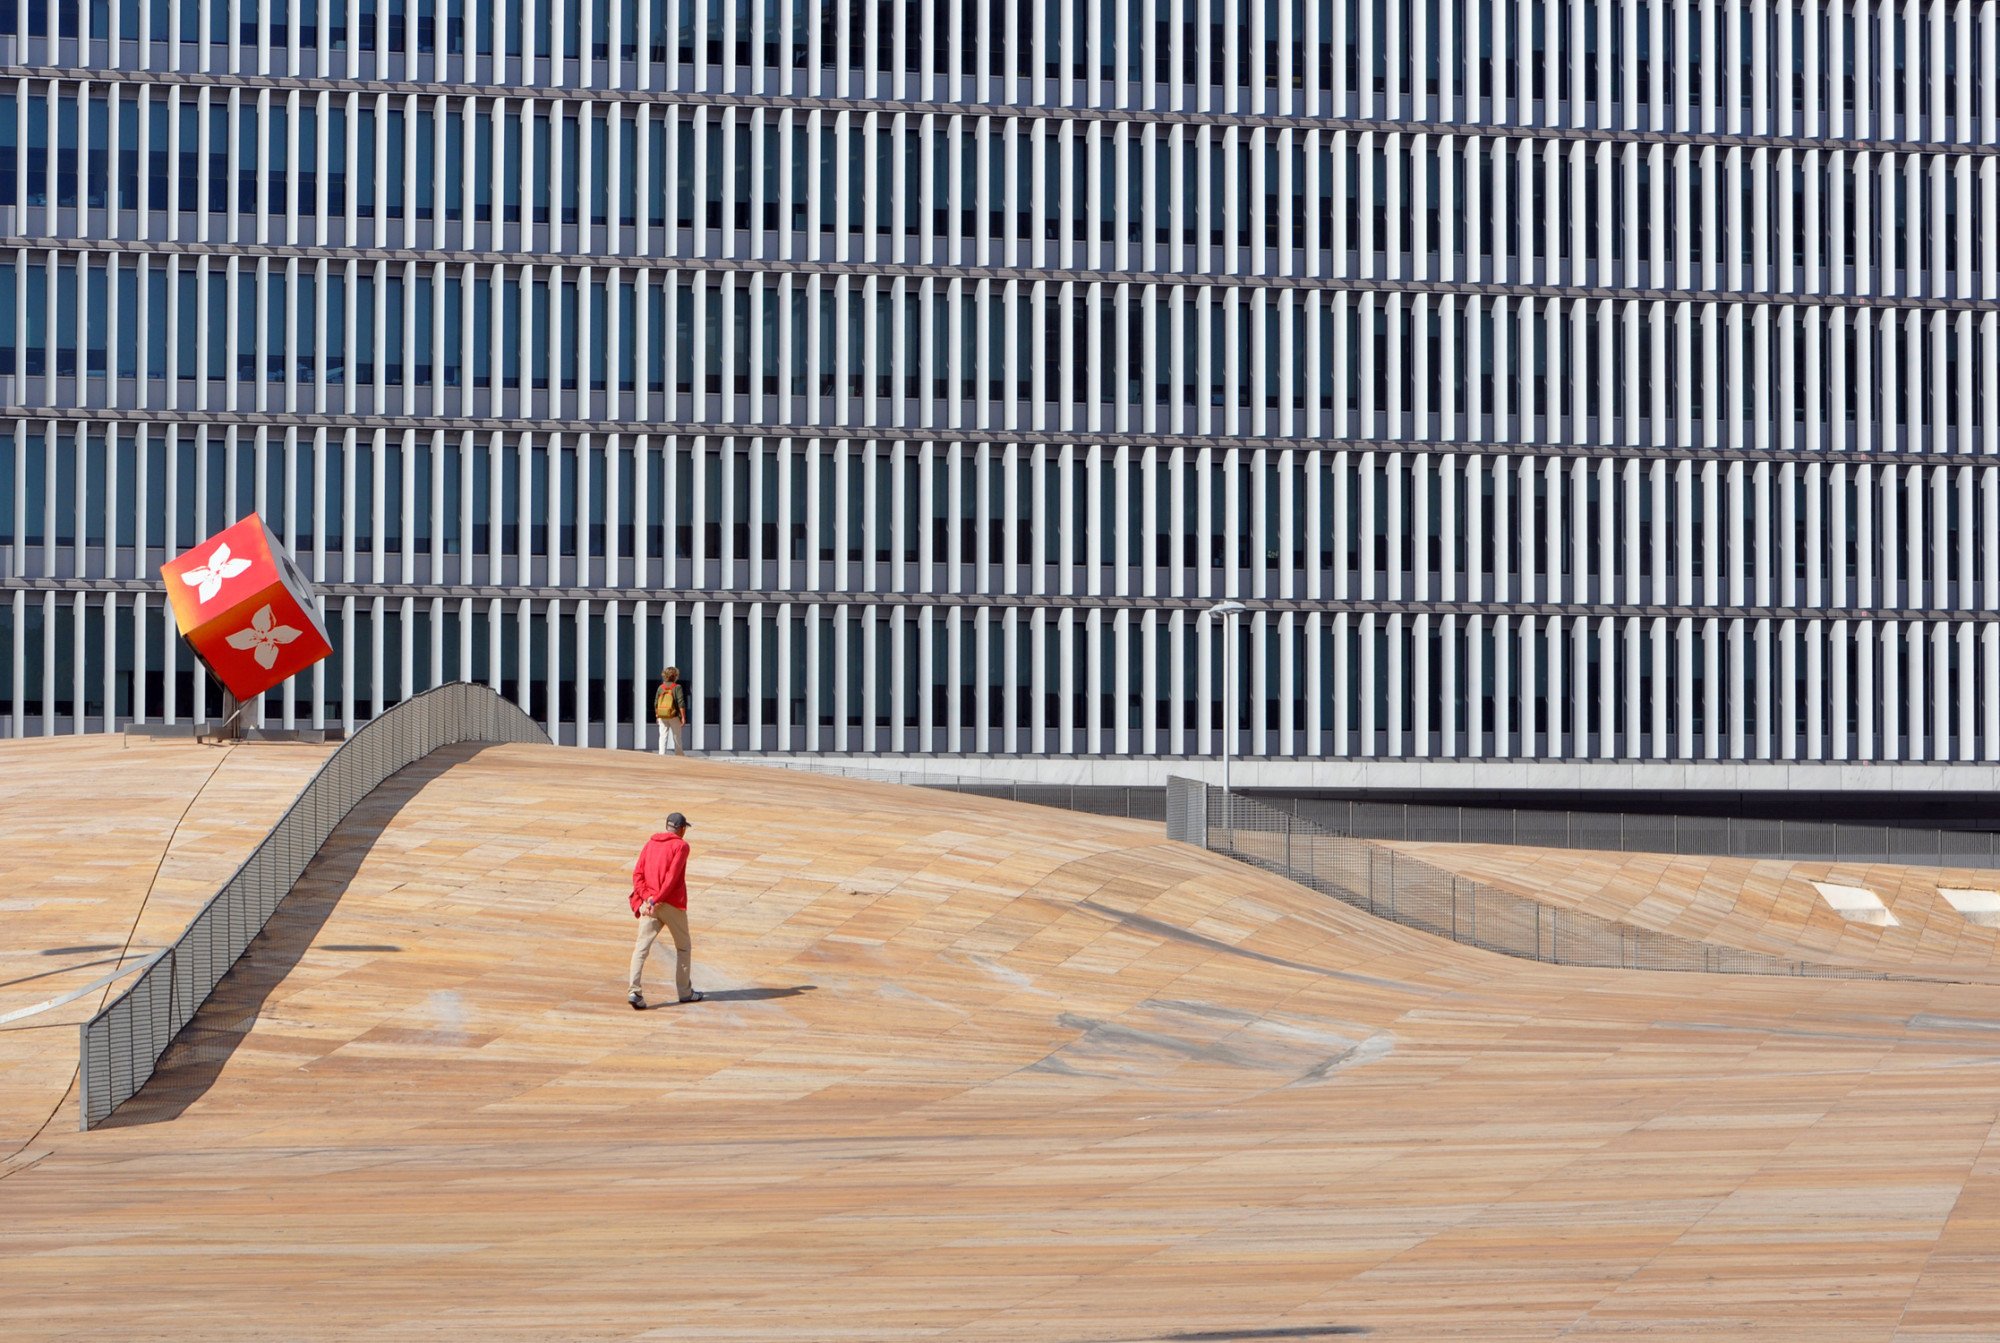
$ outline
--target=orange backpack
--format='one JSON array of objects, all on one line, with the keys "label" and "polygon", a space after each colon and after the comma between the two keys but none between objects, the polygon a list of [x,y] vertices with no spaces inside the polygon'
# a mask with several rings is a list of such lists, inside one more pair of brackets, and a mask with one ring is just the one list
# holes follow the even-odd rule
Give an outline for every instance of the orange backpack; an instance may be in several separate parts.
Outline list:
[{"label": "orange backpack", "polygon": [[664,720],[676,717],[685,718],[685,702],[682,687],[679,682],[663,682],[656,693],[654,704],[655,717]]}]

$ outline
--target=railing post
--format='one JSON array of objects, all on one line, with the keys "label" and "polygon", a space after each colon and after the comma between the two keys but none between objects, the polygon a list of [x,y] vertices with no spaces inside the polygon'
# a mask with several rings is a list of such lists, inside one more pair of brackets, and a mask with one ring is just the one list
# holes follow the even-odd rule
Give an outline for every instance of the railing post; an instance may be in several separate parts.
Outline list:
[{"label": "railing post", "polygon": [[92,1069],[92,1054],[90,1046],[91,1021],[79,1022],[79,1067],[78,1078],[79,1100],[79,1131],[86,1131],[90,1128],[91,1112],[91,1098],[90,1077]]}]

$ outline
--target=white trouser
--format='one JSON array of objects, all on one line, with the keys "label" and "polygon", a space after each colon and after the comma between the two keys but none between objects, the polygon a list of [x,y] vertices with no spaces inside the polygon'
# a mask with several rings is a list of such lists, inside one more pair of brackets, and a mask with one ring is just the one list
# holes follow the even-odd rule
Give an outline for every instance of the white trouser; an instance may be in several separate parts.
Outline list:
[{"label": "white trouser", "polygon": [[675,753],[684,755],[688,751],[686,739],[687,727],[685,720],[676,719],[672,720],[658,720],[658,730],[657,753],[663,756],[667,754],[669,742],[673,745]]}]

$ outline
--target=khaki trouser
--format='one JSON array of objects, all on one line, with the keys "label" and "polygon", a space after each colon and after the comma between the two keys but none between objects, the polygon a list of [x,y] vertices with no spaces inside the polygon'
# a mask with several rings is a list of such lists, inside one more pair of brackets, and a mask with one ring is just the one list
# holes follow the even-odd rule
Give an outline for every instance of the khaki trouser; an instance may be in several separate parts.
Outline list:
[{"label": "khaki trouser", "polygon": [[630,966],[630,992],[642,992],[641,979],[647,957],[664,926],[670,935],[676,951],[677,966],[676,973],[677,997],[683,1001],[691,995],[691,941],[686,910],[663,902],[655,905],[655,915],[639,917],[637,938]]},{"label": "khaki trouser", "polygon": [[670,739],[676,754],[684,755],[688,753],[687,738],[687,725],[684,719],[658,719],[658,735],[657,752],[662,756],[666,755]]}]

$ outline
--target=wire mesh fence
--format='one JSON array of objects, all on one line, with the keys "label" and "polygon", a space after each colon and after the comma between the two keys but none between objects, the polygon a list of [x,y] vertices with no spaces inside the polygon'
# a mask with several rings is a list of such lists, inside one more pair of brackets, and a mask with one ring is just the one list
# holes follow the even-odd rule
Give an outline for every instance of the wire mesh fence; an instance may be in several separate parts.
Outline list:
[{"label": "wire mesh fence", "polygon": [[167,1048],[254,939],[332,832],[360,800],[394,773],[443,746],[461,742],[548,742],[547,734],[523,712],[487,687],[455,682],[417,695],[366,724],[330,756],[275,826],[170,945],[156,954],[130,985],[80,1028],[79,1091],[80,1129],[100,1123],[147,1082]]},{"label": "wire mesh fence", "polygon": [[1167,787],[1167,836],[1248,862],[1390,921],[1497,953],[1563,965],[1650,970],[1853,978],[1888,978],[1880,973],[1785,958],[1713,944],[1552,906],[1466,878],[1365,839],[1342,834],[1255,799],[1192,780],[1173,778]]}]

